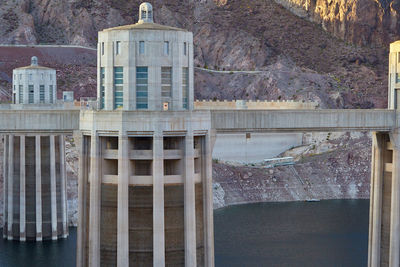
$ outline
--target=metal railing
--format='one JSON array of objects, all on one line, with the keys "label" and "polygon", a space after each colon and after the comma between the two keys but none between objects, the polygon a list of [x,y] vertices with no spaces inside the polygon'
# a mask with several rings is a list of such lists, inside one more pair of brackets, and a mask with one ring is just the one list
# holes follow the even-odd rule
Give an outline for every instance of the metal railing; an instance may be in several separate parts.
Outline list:
[{"label": "metal railing", "polygon": [[94,97],[81,97],[80,100],[80,109],[83,110],[99,110],[99,101]]}]

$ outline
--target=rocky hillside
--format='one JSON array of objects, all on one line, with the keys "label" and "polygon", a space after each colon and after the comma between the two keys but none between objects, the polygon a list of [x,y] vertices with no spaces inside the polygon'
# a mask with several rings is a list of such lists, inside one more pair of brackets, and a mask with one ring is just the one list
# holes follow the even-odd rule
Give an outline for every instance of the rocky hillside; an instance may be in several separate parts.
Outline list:
[{"label": "rocky hillside", "polygon": [[280,156],[294,156],[296,164],[292,166],[283,166],[272,168],[263,168],[257,165],[235,166],[215,161],[213,165],[214,195],[214,209],[230,205],[251,202],[276,201],[291,201],[313,199],[340,199],[369,198],[370,190],[370,174],[371,140],[368,133],[315,133],[304,136],[304,145],[291,149]]},{"label": "rocky hillside", "polygon": [[367,46],[386,46],[391,42],[400,39],[400,0],[350,0],[346,1],[334,0],[275,0],[297,15],[319,24],[325,30],[342,39],[355,44]]},{"label": "rocky hillside", "polygon": [[[188,29],[194,33],[195,53],[195,66],[218,70],[262,70],[262,73],[252,75],[213,73],[202,71],[196,71],[196,98],[201,99],[215,98],[220,99],[245,98],[250,99],[299,99],[320,101],[322,107],[336,108],[351,107],[361,108],[382,107],[386,106],[387,64],[387,49],[383,48],[358,47],[331,36],[320,26],[297,16],[272,0],[255,0],[251,1],[231,0],[214,1],[210,0],[194,1],[157,0],[151,1],[154,7],[156,22]],[[39,44],[43,43],[62,44],[74,44],[95,47],[97,40],[97,31],[109,27],[137,22],[139,0],[27,0],[18,1],[4,0],[0,6],[0,44]],[[365,13],[359,12],[358,16],[363,17]]]}]

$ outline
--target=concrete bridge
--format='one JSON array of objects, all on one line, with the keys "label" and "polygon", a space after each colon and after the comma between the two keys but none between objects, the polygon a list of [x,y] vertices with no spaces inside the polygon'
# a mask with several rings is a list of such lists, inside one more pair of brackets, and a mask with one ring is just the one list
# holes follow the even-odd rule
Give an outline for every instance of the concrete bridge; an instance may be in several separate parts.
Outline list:
[{"label": "concrete bridge", "polygon": [[[309,132],[358,131],[372,131],[389,132],[399,127],[400,112],[395,110],[378,109],[362,110],[342,110],[336,109],[334,110],[256,110],[211,110],[210,114],[213,129],[220,133],[239,132]],[[2,110],[0,105],[0,132],[36,131],[47,130],[55,131],[72,132],[79,129],[79,123],[80,109],[22,109]],[[130,111],[119,111],[122,113]]]},{"label": "concrete bridge", "polygon": [[[212,127],[218,133],[259,132],[290,132],[333,131],[373,131],[373,149],[372,158],[369,245],[369,266],[399,266],[400,260],[400,137],[399,126],[400,112],[393,110],[259,110],[255,111],[247,110],[211,110],[210,114]],[[59,109],[42,107],[41,109],[20,109],[17,104],[14,108],[0,107],[0,133],[12,134],[49,132],[70,134],[79,129],[80,109]],[[122,116],[133,111],[120,111]]]}]

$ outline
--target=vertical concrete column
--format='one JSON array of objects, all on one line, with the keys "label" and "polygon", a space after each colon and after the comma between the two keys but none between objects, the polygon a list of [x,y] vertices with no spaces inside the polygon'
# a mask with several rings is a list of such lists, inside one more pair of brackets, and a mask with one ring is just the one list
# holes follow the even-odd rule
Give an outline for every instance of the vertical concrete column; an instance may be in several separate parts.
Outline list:
[{"label": "vertical concrete column", "polygon": [[213,205],[212,182],[212,149],[213,137],[210,132],[205,136],[205,139],[203,149],[203,161],[202,179],[204,187],[204,191],[205,217],[205,266],[210,267],[214,267],[214,246],[213,211]]},{"label": "vertical concrete column", "polygon": [[130,174],[129,157],[129,140],[127,136],[119,135],[118,154],[118,193],[117,228],[117,266],[122,267],[129,266],[129,178]]},{"label": "vertical concrete column", "polygon": [[165,235],[164,212],[164,177],[163,154],[163,138],[162,133],[155,133],[153,139],[153,267],[160,267],[165,266]]},{"label": "vertical concrete column", "polygon": [[372,136],[372,149],[371,172],[371,181],[370,214],[370,221],[369,244],[369,251],[368,266],[373,267],[378,267],[380,264],[380,253],[381,231],[382,198],[383,176],[383,159],[384,139],[382,134],[374,132]]},{"label": "vertical concrete column", "polygon": [[195,196],[195,191],[194,168],[194,148],[193,133],[189,130],[185,138],[185,152],[184,167],[185,171],[184,188],[184,215],[185,237],[185,266],[196,266],[196,231]]},{"label": "vertical concrete column", "polygon": [[21,135],[20,138],[20,241],[26,241],[26,192],[25,188],[26,188],[25,184],[26,180],[25,159],[25,136]]},{"label": "vertical concrete column", "polygon": [[394,267],[400,266],[400,202],[400,196],[399,198],[400,190],[400,133],[397,131],[392,131],[390,135],[391,142],[393,146],[392,177],[391,212],[390,238],[389,259],[389,266]]},{"label": "vertical concrete column", "polygon": [[7,143],[8,136],[4,134],[3,139],[3,181],[4,179],[3,186],[3,219],[4,223],[3,232],[3,238],[7,238],[7,230],[6,223],[8,218],[7,213],[8,205],[7,201],[8,197],[8,178],[7,174],[8,174],[7,166],[8,162],[7,158],[8,152],[8,141]]},{"label": "vertical concrete column", "polygon": [[65,239],[68,235],[67,214],[67,210],[66,189],[66,179],[65,158],[65,138],[64,134],[59,136],[59,140],[60,168],[60,178],[61,204],[61,208],[62,230],[62,235]]},{"label": "vertical concrete column", "polygon": [[87,147],[83,134],[80,134],[79,157],[79,164],[78,187],[78,216],[77,239],[77,255],[76,253],[77,261],[77,267],[81,267],[85,266],[86,244],[85,245],[86,240],[85,236],[87,231],[86,226],[86,186],[87,182],[86,171],[87,166],[86,161],[86,156],[89,151],[86,151]]},{"label": "vertical concrete column", "polygon": [[50,174],[51,206],[51,218],[52,236],[52,240],[57,240],[57,208],[56,187],[56,176],[55,155],[55,137],[54,135],[50,135]]},{"label": "vertical concrete column", "polygon": [[36,161],[35,159],[36,173],[36,241],[42,241],[42,206],[41,177],[41,144],[40,135],[36,135],[38,136],[35,136],[35,155]]},{"label": "vertical concrete column", "polygon": [[7,182],[8,190],[8,209],[7,216],[8,214],[7,223],[8,240],[12,240],[13,238],[12,228],[13,224],[13,178],[14,162],[13,158],[14,154],[14,137],[13,135],[9,135],[8,154],[8,184]]},{"label": "vertical concrete column", "polygon": [[101,183],[102,179],[100,169],[100,141],[99,137],[96,132],[92,132],[91,143],[91,152],[90,159],[91,163],[90,180],[90,198],[89,235],[89,266],[94,267],[100,267],[100,226],[101,204]]}]

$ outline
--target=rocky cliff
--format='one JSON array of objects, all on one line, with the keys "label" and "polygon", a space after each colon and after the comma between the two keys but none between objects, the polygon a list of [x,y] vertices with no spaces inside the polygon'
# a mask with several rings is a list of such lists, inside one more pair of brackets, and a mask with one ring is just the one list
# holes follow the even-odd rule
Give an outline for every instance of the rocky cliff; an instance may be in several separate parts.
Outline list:
[{"label": "rocky cliff", "polygon": [[317,23],[325,30],[337,37],[354,44],[368,46],[387,46],[390,42],[400,39],[400,19],[399,21],[400,4],[400,0],[350,0],[346,1],[334,0],[275,0],[284,6],[295,14],[301,17]]}]

